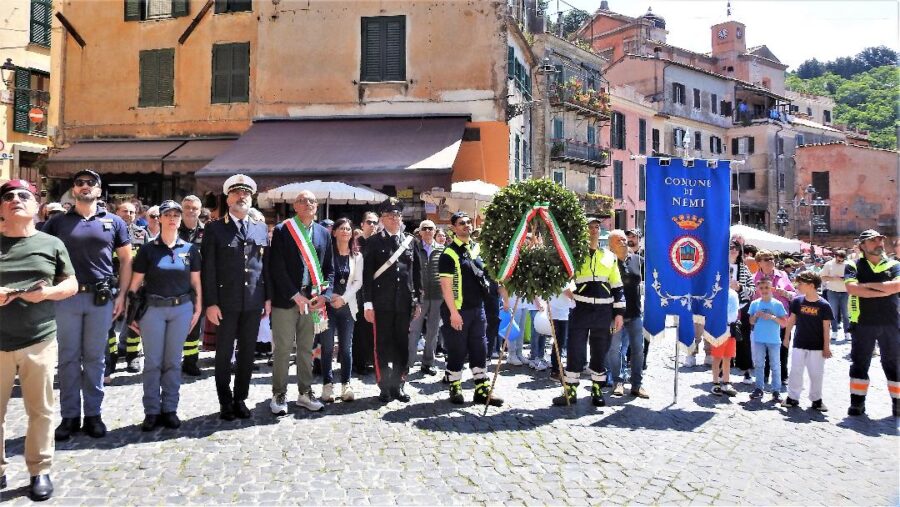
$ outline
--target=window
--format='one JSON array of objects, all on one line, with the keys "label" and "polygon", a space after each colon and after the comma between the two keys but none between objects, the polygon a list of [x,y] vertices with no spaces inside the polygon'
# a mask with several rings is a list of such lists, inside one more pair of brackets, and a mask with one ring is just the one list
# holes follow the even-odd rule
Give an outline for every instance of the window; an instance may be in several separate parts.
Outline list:
[{"label": "window", "polygon": [[[49,93],[49,74],[24,68],[16,67],[15,76],[13,131],[17,132],[36,135],[46,135],[47,113],[50,98]],[[37,123],[31,121],[29,113],[34,108],[41,109],[44,113],[44,119]]]},{"label": "window", "polygon": [[811,117],[812,117],[812,109],[811,107],[807,107],[806,110],[806,114]]},{"label": "window", "polygon": [[564,126],[562,118],[554,118],[553,123],[553,139],[564,139]]},{"label": "window", "polygon": [[639,164],[638,171],[638,197],[639,201],[646,201],[646,168],[645,164]]},{"label": "window", "polygon": [[693,90],[693,108],[699,110],[701,109],[701,93],[699,89],[695,88]]},{"label": "window", "polygon": [[212,103],[224,103],[249,102],[250,43],[239,43],[217,44],[213,46],[212,63],[213,70],[211,100]]},{"label": "window", "polygon": [[753,137],[741,137],[732,139],[732,155],[739,155],[753,154],[755,146],[754,139]]},{"label": "window", "polygon": [[722,154],[722,141],[720,137],[714,136],[710,136],[709,141],[709,151],[714,154]]},{"label": "window", "polygon": [[610,130],[611,136],[610,144],[613,149],[625,149],[626,145],[625,138],[625,116],[621,113],[617,112],[613,112],[611,122],[611,126]]},{"label": "window", "polygon": [[627,229],[627,222],[625,210],[615,210],[614,215],[615,227],[622,230]]},{"label": "window", "polygon": [[785,153],[784,152],[784,138],[782,137],[778,137],[776,149],[776,154],[780,155]]},{"label": "window", "polygon": [[646,210],[635,210],[635,227],[645,231],[646,228]]},{"label": "window", "polygon": [[520,179],[520,136],[517,134],[514,139],[514,180],[517,181]]},{"label": "window", "polygon": [[683,143],[685,135],[685,131],[679,128],[675,128],[673,131],[673,148],[679,148],[683,147]]},{"label": "window", "polygon": [[778,175],[778,187],[779,191],[783,191],[785,188],[786,176],[784,172],[780,172]]},{"label": "window", "polygon": [[721,115],[727,117],[731,117],[733,113],[732,107],[732,103],[729,101],[724,101],[724,100],[720,102],[720,107]]},{"label": "window", "polygon": [[593,147],[593,145],[596,145],[596,131],[595,127],[591,126],[587,126],[587,143]]},{"label": "window", "polygon": [[565,186],[565,169],[554,169],[552,175],[553,181],[558,184]]},{"label": "window", "polygon": [[830,124],[832,121],[831,111],[829,110],[823,110],[823,119],[825,124]]},{"label": "window", "polygon": [[732,173],[732,189],[740,191],[751,190],[755,189],[755,173],[743,172],[745,173]]},{"label": "window", "polygon": [[702,139],[701,132],[697,130],[694,134],[694,149],[697,150],[701,150],[702,152]]},{"label": "window", "polygon": [[392,17],[367,17],[362,19],[361,81],[367,82],[406,81],[405,66],[405,16],[394,16]]},{"label": "window", "polygon": [[174,48],[140,51],[139,56],[140,87],[139,92],[139,107],[149,107],[170,106],[174,105]]},{"label": "window", "polygon": [[647,125],[645,119],[639,119],[639,154],[646,154],[647,145],[646,140],[646,129]]},{"label": "window", "polygon": [[673,103],[685,105],[686,101],[686,89],[684,85],[679,83],[673,83],[672,91]]},{"label": "window", "polygon": [[830,199],[830,190],[829,171],[812,171],[812,184],[816,191],[816,195],[822,199]]},{"label": "window", "polygon": [[522,179],[526,179],[530,176],[531,164],[530,152],[529,149],[528,142],[523,140],[522,143],[521,155]]},{"label": "window", "polygon": [[714,114],[718,114],[718,101],[717,94],[711,94],[710,104],[711,108],[711,113]]},{"label": "window", "polygon": [[614,171],[613,178],[613,197],[616,199],[623,199],[623,162],[618,160],[613,162]]},{"label": "window", "polygon": [[802,146],[805,144],[805,139],[803,134],[797,134],[795,137],[795,144],[797,147]]},{"label": "window", "polygon": [[30,36],[29,41],[42,46],[49,47],[51,39],[51,23],[52,5],[51,0],[31,0],[30,27]]},{"label": "window", "polygon": [[125,0],[124,17],[125,21],[140,21],[156,19],[162,19],[187,16],[189,13],[189,0]]},{"label": "window", "polygon": [[596,192],[597,188],[597,180],[595,175],[589,175],[588,177],[587,186],[587,192],[592,193]]},{"label": "window", "polygon": [[652,129],[652,153],[655,154],[660,153],[660,133],[659,129]]},{"label": "window", "polygon": [[252,11],[252,0],[215,0],[215,13],[222,13],[239,12]]}]

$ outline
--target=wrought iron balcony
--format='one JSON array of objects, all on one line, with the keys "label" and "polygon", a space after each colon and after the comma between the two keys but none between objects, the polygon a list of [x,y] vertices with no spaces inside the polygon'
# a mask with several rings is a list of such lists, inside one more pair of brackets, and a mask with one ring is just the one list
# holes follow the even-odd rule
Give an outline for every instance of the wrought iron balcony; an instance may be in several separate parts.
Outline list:
[{"label": "wrought iron balcony", "polygon": [[551,148],[550,159],[554,160],[574,163],[600,168],[609,166],[609,150],[598,145],[585,142],[566,139],[551,139]]},{"label": "wrought iron balcony", "polygon": [[582,115],[594,117],[598,119],[610,119],[609,97],[608,93],[591,89],[583,89],[581,85],[570,82],[565,83],[555,83],[551,85],[549,97],[551,106],[573,111]]}]

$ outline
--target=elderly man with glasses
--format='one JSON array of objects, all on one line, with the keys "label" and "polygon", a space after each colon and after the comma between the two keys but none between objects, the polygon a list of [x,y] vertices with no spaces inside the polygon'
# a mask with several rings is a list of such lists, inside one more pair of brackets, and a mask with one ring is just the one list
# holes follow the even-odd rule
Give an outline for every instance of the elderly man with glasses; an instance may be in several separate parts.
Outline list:
[{"label": "elderly man with glasses", "polygon": [[425,220],[420,223],[419,229],[420,239],[413,240],[413,248],[419,262],[422,291],[420,297],[422,311],[412,322],[409,334],[409,368],[412,369],[417,355],[417,345],[422,335],[423,322],[426,327],[421,365],[421,372],[426,375],[433,375],[437,373],[434,367],[435,353],[439,334],[441,295],[440,281],[438,275],[438,262],[444,247],[434,240],[436,225],[430,220]]}]

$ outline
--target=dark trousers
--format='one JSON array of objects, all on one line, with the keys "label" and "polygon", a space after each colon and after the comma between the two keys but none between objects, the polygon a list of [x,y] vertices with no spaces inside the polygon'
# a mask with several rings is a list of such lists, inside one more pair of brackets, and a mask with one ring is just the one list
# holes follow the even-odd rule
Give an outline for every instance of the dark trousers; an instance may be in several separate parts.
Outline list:
[{"label": "dark trousers", "polygon": [[374,356],[376,367],[376,377],[379,385],[382,389],[400,386],[405,380],[408,370],[408,361],[409,357],[408,344],[409,327],[411,318],[409,311],[399,311],[375,310],[375,345]]},{"label": "dark trousers", "polygon": [[[252,373],[255,350],[255,345],[259,329],[262,309],[246,311],[236,311],[222,310],[223,316],[218,327],[216,337],[215,364],[215,377],[217,393],[220,404],[224,405],[237,401],[247,400]],[[237,350],[234,389],[232,395],[231,382],[231,360],[235,347],[237,343]]]},{"label": "dark trousers", "polygon": [[[782,385],[785,385],[788,378],[788,364],[787,364],[789,353],[789,349],[783,345],[783,340],[785,335],[785,328],[781,328],[780,333],[780,338],[782,342],[780,346],[780,360],[781,362],[780,369]],[[767,355],[764,370],[764,377],[767,383],[768,382],[770,371],[770,363]]]},{"label": "dark trousers", "polygon": [[469,365],[471,369],[479,368],[483,370],[486,365],[487,339],[485,332],[487,325],[485,311],[481,308],[458,310],[463,319],[463,326],[461,330],[454,330],[450,324],[450,314],[446,306],[442,306],[441,313],[443,322],[442,331],[444,335],[447,352],[447,370],[451,372],[458,372],[462,370],[468,356]]},{"label": "dark trousers", "polygon": [[199,354],[201,335],[201,331],[203,320],[201,317],[188,334],[183,347],[183,358],[186,359],[192,358],[196,359]]},{"label": "dark trousers", "polygon": [[363,310],[360,306],[358,317],[354,325],[352,344],[352,363],[358,373],[363,374],[367,367],[374,364],[373,348],[374,348],[373,326],[363,318]]},{"label": "dark trousers", "polygon": [[579,328],[571,327],[568,334],[566,371],[578,374],[582,373],[587,357],[587,346],[590,345],[590,356],[589,367],[592,372],[592,378],[596,377],[599,382],[600,377],[605,377],[605,359],[611,344],[611,335],[608,321],[605,325],[589,328]]},{"label": "dark trousers", "polygon": [[[555,330],[556,338],[558,345],[558,350],[561,355],[564,350],[568,354],[567,348],[569,327],[569,320],[553,320],[552,322]],[[557,352],[552,350],[551,353],[551,372],[559,372],[559,366],[557,362]]]},{"label": "dark trousers", "polygon": [[735,366],[738,370],[745,371],[754,369],[753,368],[751,342],[750,338],[751,328],[749,321],[749,314],[745,311],[741,311],[740,320],[740,328],[743,339],[736,342],[736,355],[734,361]]},{"label": "dark trousers", "polygon": [[[486,326],[487,346],[488,354],[499,353],[501,345],[499,335],[499,330],[500,320],[499,316],[500,308],[500,301],[498,297],[490,296],[484,301],[484,312],[486,319]],[[448,322],[444,320],[445,324]]]},{"label": "dark trousers", "polygon": [[900,399],[900,329],[893,325],[862,325],[856,324],[852,335],[850,356],[851,360],[850,372],[851,384],[851,394],[864,397],[868,389],[869,369],[876,341],[879,347],[881,364],[886,377],[890,394],[894,400]]}]

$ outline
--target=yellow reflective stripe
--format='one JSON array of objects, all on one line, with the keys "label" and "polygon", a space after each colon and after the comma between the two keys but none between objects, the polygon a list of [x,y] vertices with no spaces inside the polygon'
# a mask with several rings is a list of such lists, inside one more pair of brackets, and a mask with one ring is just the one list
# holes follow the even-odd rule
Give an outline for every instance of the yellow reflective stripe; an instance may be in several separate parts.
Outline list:
[{"label": "yellow reflective stripe", "polygon": [[461,309],[462,303],[462,299],[461,282],[462,276],[460,260],[459,256],[453,248],[445,248],[444,254],[449,256],[454,261],[455,273],[452,279],[452,288],[454,299],[454,303],[457,310]]},{"label": "yellow reflective stripe", "polygon": [[590,275],[588,276],[580,276],[575,278],[575,283],[585,283],[593,281],[604,282],[608,282],[608,277],[604,276],[596,276]]}]

